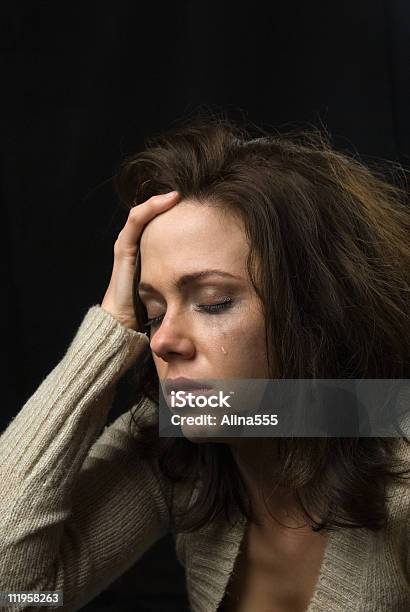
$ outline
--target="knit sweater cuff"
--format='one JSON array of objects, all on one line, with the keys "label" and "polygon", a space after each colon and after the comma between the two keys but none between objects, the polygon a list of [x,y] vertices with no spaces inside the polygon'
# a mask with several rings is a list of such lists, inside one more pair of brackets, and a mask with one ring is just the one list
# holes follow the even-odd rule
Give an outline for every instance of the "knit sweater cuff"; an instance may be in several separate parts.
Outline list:
[{"label": "knit sweater cuff", "polygon": [[43,381],[0,437],[0,473],[4,484],[21,490],[27,486],[68,486],[67,480],[73,481],[83,462],[89,449],[100,433],[106,421],[113,397],[116,382],[149,345],[147,336],[124,326],[97,304],[89,308],[75,336],[62,359]]}]

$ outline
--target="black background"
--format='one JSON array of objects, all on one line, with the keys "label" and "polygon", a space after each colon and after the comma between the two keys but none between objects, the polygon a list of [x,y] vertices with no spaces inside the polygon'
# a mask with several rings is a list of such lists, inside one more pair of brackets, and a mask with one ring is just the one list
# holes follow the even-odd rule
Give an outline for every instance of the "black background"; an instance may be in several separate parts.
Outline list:
[{"label": "black background", "polygon": [[[61,358],[88,308],[101,301],[111,274],[113,243],[127,216],[114,200],[111,179],[120,158],[142,147],[145,137],[202,108],[221,110],[233,118],[244,118],[264,127],[325,125],[338,148],[359,153],[364,160],[387,158],[409,166],[410,142],[410,6],[407,0],[273,1],[267,4],[187,1],[177,3],[99,2],[17,2],[3,5],[1,24],[2,111],[1,116],[1,197],[4,203],[3,212],[6,305],[3,347],[8,359],[7,383],[8,401],[1,412],[2,430]],[[176,563],[172,541],[167,537],[154,546],[140,562],[86,608],[133,610],[184,610],[183,571]]]}]

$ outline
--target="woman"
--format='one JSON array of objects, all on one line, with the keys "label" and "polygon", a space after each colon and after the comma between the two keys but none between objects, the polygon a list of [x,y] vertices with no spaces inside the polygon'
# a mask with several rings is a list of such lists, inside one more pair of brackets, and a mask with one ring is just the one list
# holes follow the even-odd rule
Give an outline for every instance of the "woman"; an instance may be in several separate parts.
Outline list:
[{"label": "woman", "polygon": [[[159,383],[179,379],[214,379],[409,378],[409,326],[410,216],[403,191],[357,161],[332,149],[324,137],[316,133],[252,136],[250,132],[226,120],[209,118],[183,122],[148,143],[147,149],[124,162],[118,174],[118,191],[130,214],[115,243],[112,277],[101,304],[91,306],[65,355],[0,437],[3,481],[0,570],[0,590],[64,591],[64,610],[78,610],[143,555],[167,530],[174,534],[178,558],[185,567],[188,594],[192,611],[289,612],[342,610],[403,611],[410,607],[409,490],[404,469],[409,460],[408,438],[290,438],[212,437],[210,430],[184,425],[182,438],[158,436]],[[132,385],[131,408],[102,432],[118,381],[125,372]]]}]

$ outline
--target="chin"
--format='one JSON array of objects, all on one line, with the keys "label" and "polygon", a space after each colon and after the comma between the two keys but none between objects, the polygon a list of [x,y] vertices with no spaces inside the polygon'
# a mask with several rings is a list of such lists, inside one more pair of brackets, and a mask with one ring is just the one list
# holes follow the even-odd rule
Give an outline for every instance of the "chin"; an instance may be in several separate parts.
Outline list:
[{"label": "chin", "polygon": [[209,427],[203,427],[192,425],[185,425],[181,425],[181,429],[183,436],[189,440],[194,443],[199,443],[214,442],[216,438],[215,437],[215,432]]},{"label": "chin", "polygon": [[222,444],[229,444],[231,439],[233,438],[229,438],[215,437],[213,434],[208,437],[204,437],[203,434],[199,435],[193,435],[184,433],[184,437],[191,442],[195,444],[213,443]]},{"label": "chin", "polygon": [[206,426],[202,426],[183,424],[181,427],[181,432],[185,438],[194,443],[210,443],[231,444],[235,438],[233,437],[228,437],[221,435],[223,433],[221,429],[217,427]]}]

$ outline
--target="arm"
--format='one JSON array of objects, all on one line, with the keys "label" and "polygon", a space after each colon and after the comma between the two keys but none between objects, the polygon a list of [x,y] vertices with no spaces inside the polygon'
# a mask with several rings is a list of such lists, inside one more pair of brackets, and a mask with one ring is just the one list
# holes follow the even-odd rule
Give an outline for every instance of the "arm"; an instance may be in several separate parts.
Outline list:
[{"label": "arm", "polygon": [[[97,438],[106,420],[113,396],[115,384],[121,375],[150,343],[145,335],[125,327],[97,305],[90,308],[65,355],[11,422],[0,438],[0,473],[2,484],[0,503],[0,591],[17,590],[64,590],[64,610],[76,610],[89,601],[129,567],[169,529],[169,517],[164,485],[154,466],[138,457],[128,430],[129,413],[123,414]],[[154,410],[148,398],[142,408],[148,414]]]}]

